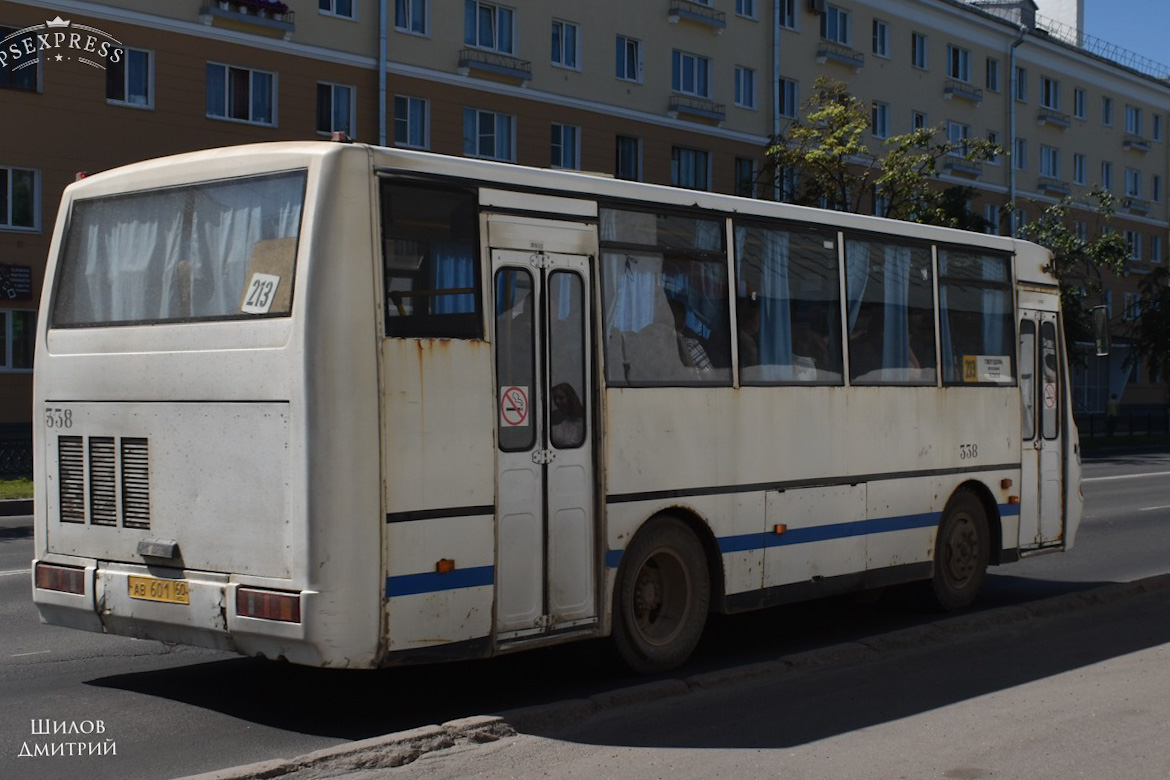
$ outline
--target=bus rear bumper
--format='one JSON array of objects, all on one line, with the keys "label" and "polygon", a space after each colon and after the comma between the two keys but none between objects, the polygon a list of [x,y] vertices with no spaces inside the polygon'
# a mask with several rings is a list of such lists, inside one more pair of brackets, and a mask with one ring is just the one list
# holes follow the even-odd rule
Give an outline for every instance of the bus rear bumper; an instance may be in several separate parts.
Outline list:
[{"label": "bus rear bumper", "polygon": [[84,593],[69,593],[36,586],[34,574],[34,600],[43,623],[102,633],[194,646],[316,666],[333,665],[310,640],[305,618],[312,613],[316,592],[300,591],[300,617],[297,622],[262,619],[236,614],[236,591],[240,586],[225,575],[115,563],[90,562],[84,566]]}]

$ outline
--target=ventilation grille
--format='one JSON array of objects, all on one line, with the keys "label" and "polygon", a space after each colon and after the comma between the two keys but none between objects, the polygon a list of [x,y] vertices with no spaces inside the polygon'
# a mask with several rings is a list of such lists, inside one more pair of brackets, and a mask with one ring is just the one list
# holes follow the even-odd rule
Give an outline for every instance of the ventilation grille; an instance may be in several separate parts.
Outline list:
[{"label": "ventilation grille", "polygon": [[71,523],[89,523],[93,525],[117,527],[120,517],[123,528],[150,529],[149,447],[147,438],[133,438],[62,436],[58,438],[58,452],[60,521]]}]

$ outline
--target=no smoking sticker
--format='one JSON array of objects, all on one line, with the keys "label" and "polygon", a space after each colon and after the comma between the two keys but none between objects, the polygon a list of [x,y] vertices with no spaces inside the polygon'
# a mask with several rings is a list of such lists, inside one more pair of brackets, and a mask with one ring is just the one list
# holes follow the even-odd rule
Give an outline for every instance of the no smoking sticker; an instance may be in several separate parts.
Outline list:
[{"label": "no smoking sticker", "polygon": [[1045,409],[1052,410],[1056,408],[1057,401],[1056,384],[1054,383],[1046,383],[1044,386],[1043,397],[1043,401]]},{"label": "no smoking sticker", "polygon": [[500,426],[505,427],[523,427],[528,425],[529,415],[528,386],[510,386],[501,389],[500,400]]}]

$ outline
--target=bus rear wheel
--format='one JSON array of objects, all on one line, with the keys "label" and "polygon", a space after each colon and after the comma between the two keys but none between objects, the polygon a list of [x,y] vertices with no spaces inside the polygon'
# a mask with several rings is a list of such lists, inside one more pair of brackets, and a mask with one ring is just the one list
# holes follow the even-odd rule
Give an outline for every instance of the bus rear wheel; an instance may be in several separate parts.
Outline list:
[{"label": "bus rear wheel", "polygon": [[699,641],[706,623],[710,596],[710,575],[702,546],[692,531],[682,522],[674,518],[665,517],[653,520],[637,534],[623,555],[615,584],[613,642],[623,662],[637,673],[651,673],[667,670],[685,662]]},{"label": "bus rear wheel", "polygon": [[931,593],[934,603],[945,610],[955,610],[969,605],[976,597],[984,582],[989,558],[990,537],[985,509],[979,499],[969,491],[960,491],[954,495],[948,503],[937,533],[934,555],[934,571],[931,583]]}]

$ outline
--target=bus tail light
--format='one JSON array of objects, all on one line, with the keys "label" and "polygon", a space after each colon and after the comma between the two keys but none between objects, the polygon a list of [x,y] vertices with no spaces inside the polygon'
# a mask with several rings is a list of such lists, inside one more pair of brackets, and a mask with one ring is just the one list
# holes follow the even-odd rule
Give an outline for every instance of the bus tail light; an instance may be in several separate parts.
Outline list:
[{"label": "bus tail light", "polygon": [[85,570],[81,568],[37,563],[35,569],[35,584],[37,588],[75,594],[85,594]]},{"label": "bus tail light", "polygon": [[296,623],[301,623],[300,595],[296,594],[240,587],[236,593],[236,604],[237,614],[241,616]]}]

